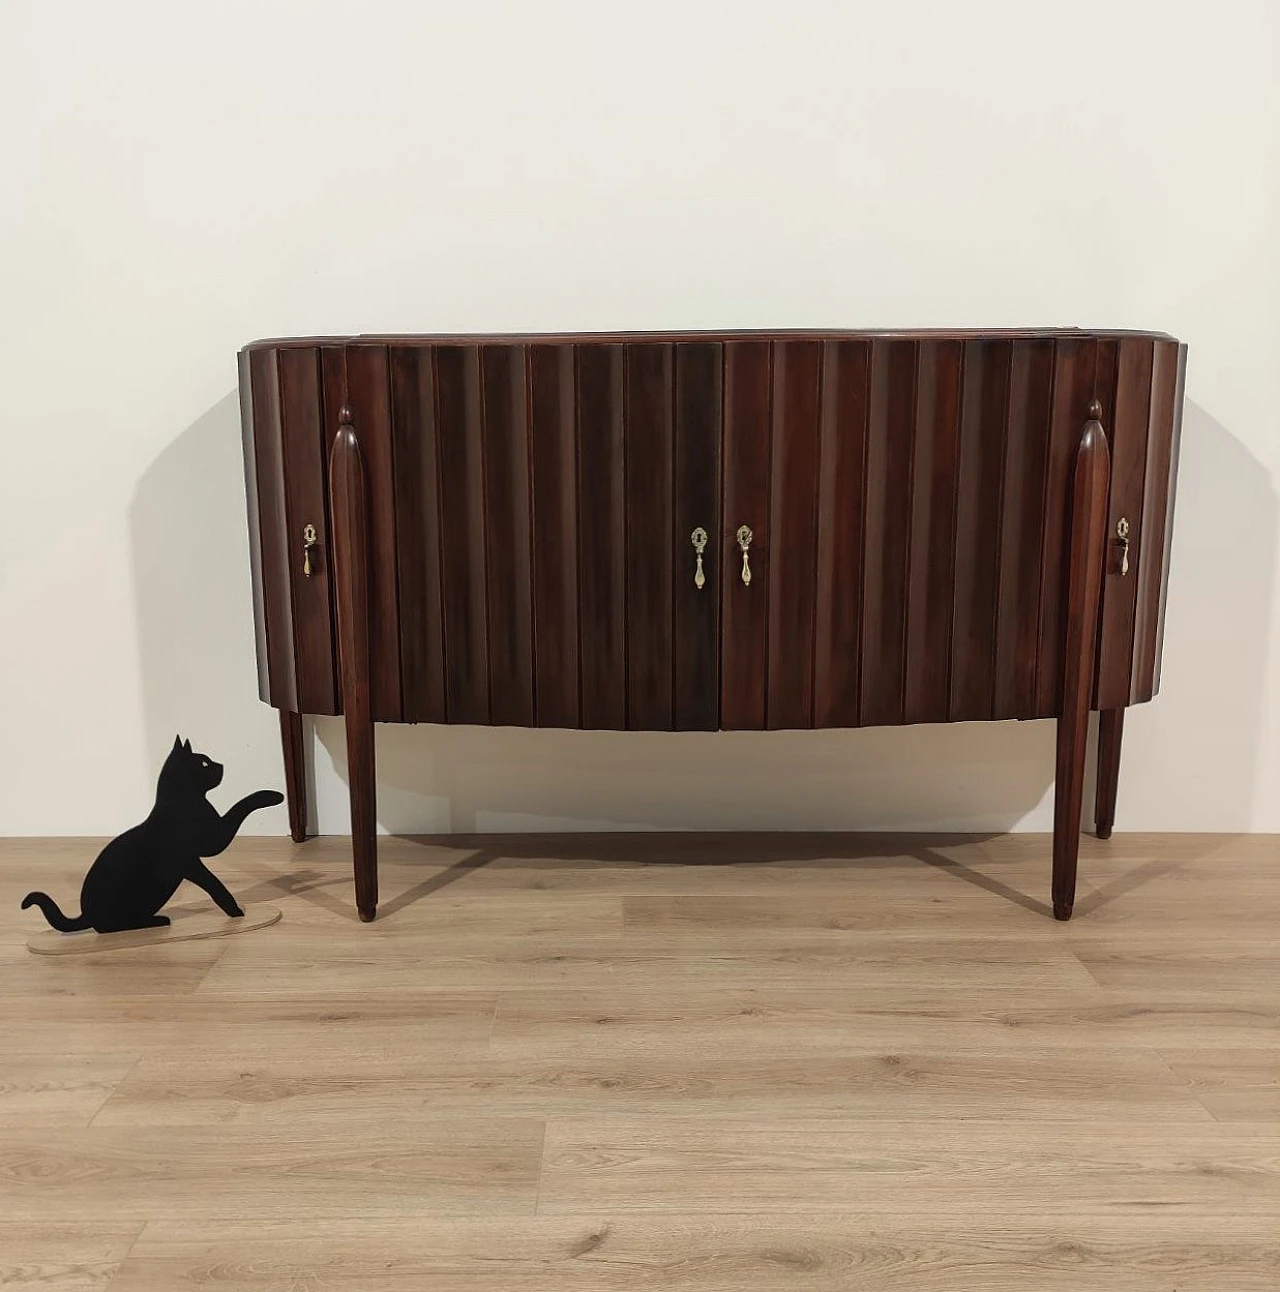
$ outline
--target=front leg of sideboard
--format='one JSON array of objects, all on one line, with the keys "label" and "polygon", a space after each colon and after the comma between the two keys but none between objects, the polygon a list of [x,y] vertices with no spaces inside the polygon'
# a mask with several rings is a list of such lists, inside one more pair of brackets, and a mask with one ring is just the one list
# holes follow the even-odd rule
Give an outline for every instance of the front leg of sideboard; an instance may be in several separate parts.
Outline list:
[{"label": "front leg of sideboard", "polygon": [[1071,918],[1075,896],[1090,700],[1093,688],[1098,619],[1106,539],[1105,532],[1110,469],[1109,444],[1100,420],[1102,408],[1095,399],[1080,438],[1073,475],[1067,582],[1067,604],[1062,701],[1058,719],[1054,825],[1052,895],[1054,917],[1062,921]]},{"label": "front leg of sideboard", "polygon": [[330,450],[329,469],[341,692],[345,720],[355,886],[358,915],[362,921],[371,922],[376,914],[378,895],[376,840],[376,801],[374,741],[371,705],[369,613],[370,554],[366,478],[363,457],[348,408],[340,411],[339,427]]}]

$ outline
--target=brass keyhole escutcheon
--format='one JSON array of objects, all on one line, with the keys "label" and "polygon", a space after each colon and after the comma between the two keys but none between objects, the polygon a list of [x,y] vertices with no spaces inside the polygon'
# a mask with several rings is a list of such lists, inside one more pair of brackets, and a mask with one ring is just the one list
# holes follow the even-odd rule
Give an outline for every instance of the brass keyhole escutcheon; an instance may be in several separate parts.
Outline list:
[{"label": "brass keyhole escutcheon", "polygon": [[749,562],[749,549],[754,536],[750,527],[746,525],[741,525],[736,532],[737,543],[742,553],[741,579],[743,584],[749,586],[752,578]]},{"label": "brass keyhole escutcheon", "polygon": [[1127,575],[1129,571],[1130,538],[1130,524],[1126,517],[1122,517],[1117,521],[1116,535],[1120,550],[1121,556],[1119,568],[1119,574],[1123,577]]},{"label": "brass keyhole escutcheon", "polygon": [[691,534],[691,542],[696,554],[696,563],[694,579],[695,587],[700,590],[705,586],[706,580],[704,571],[703,556],[708,540],[707,531],[701,527],[696,527]]},{"label": "brass keyhole escutcheon", "polygon": [[303,572],[305,577],[310,578],[313,574],[311,555],[312,551],[317,545],[317,532],[313,524],[307,523],[303,529]]}]

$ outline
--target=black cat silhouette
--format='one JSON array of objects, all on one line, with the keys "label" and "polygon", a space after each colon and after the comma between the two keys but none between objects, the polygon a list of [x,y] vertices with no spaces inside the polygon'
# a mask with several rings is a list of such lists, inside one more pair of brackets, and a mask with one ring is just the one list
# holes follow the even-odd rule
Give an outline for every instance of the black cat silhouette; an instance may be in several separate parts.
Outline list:
[{"label": "black cat silhouette", "polygon": [[185,879],[203,889],[228,916],[238,917],[244,914],[234,897],[201,860],[224,852],[252,811],[282,803],[283,795],[273,790],[260,790],[242,799],[221,817],[205,795],[222,781],[223,767],[177,737],[159,774],[155,805],[145,821],[112,840],[97,857],[87,873],[81,892],[81,916],[70,920],[45,893],[32,892],[22,901],[22,909],[38,905],[53,928],[67,933],[92,928],[101,933],[168,926],[170,919],[158,913]]}]

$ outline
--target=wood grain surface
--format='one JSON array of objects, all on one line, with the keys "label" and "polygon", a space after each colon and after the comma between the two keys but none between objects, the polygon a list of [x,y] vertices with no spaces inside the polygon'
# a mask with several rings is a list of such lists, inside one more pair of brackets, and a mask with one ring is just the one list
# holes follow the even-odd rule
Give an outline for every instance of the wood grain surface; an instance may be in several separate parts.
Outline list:
[{"label": "wood grain surface", "polygon": [[[382,841],[382,919],[362,928],[351,908],[347,839],[240,839],[219,865],[239,901],[278,904],[284,919],[252,936],[131,949],[104,956],[34,957],[24,949],[39,920],[17,904],[33,883],[70,902],[97,840],[0,841],[0,1287],[123,1292],[358,1290],[730,1290],[1272,1292],[1280,1283],[1280,955],[1273,932],[1280,890],[1276,837],[1131,835],[1082,840],[1077,922],[1044,920],[1045,836],[678,835],[397,838]],[[212,909],[203,894],[183,888],[175,906],[184,919]]]}]

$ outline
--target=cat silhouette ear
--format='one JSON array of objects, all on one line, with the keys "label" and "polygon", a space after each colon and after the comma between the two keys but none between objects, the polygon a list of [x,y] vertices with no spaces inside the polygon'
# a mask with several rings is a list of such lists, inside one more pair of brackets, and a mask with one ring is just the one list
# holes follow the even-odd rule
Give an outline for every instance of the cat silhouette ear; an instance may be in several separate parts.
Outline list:
[{"label": "cat silhouette ear", "polygon": [[176,750],[181,748],[182,742],[180,735],[175,735],[175,739],[173,748]]},{"label": "cat silhouette ear", "polygon": [[183,749],[187,752],[193,751],[189,737],[183,744]]}]

